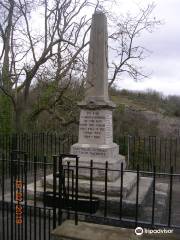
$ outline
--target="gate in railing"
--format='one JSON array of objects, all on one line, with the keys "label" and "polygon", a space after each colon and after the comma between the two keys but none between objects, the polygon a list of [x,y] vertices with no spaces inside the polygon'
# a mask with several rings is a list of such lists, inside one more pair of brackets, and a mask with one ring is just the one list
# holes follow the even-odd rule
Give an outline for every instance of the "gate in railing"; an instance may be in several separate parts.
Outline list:
[{"label": "gate in railing", "polygon": [[[45,156],[41,158],[41,162],[36,156],[32,159],[25,152],[17,151],[13,151],[10,159],[6,159],[4,155],[0,156],[0,184],[0,239],[7,240],[20,240],[51,240],[50,232],[65,219],[74,219],[76,225],[81,218],[86,221],[134,228],[138,226],[154,228],[155,227],[164,227],[174,229],[180,229],[180,207],[179,203],[180,195],[180,191],[179,187],[180,181],[180,174],[173,174],[173,168],[172,166],[169,173],[159,173],[154,165],[153,172],[141,171],[138,165],[136,171],[123,170],[123,165],[119,166],[119,169],[109,169],[107,161],[103,169],[98,168],[93,166],[93,161],[90,162],[88,167],[80,166],[76,155],[67,155],[63,154],[54,156],[50,159]],[[118,186],[119,189],[114,197],[116,201],[112,201],[110,185],[108,181],[108,175],[115,171],[118,172],[121,180]],[[132,190],[133,198],[133,202],[128,203],[132,196],[127,197],[124,191],[125,181],[125,175],[128,173],[133,173],[135,177],[134,189]],[[102,172],[104,176],[103,180],[101,179],[99,194],[95,186],[94,172],[98,170]],[[147,196],[148,201],[141,202],[142,198],[141,193],[147,179],[151,182]],[[82,180],[79,174],[81,170],[89,172],[89,178],[86,179],[87,190],[82,192]],[[69,161],[63,161],[66,157],[74,158],[74,165]],[[5,168],[9,168],[10,178],[5,175]]]}]

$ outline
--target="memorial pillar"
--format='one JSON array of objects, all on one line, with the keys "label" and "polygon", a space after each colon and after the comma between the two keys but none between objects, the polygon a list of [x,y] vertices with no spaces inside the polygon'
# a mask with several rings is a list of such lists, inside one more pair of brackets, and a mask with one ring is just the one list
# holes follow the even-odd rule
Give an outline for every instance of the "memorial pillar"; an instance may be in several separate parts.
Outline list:
[{"label": "memorial pillar", "polygon": [[[112,112],[115,107],[115,104],[109,100],[108,89],[108,47],[107,20],[105,14],[101,12],[95,12],[92,18],[88,64],[87,79],[85,99],[79,105],[81,109],[80,114],[79,134],[78,143],[71,146],[71,154],[77,154],[80,158],[80,166],[89,166],[91,160],[93,160],[94,166],[104,168],[107,160],[109,164],[109,168],[114,169],[120,169],[121,163],[122,161],[125,167],[125,157],[119,154],[119,146],[115,143],[113,143],[113,133]],[[116,174],[112,174],[108,176],[108,181],[114,181],[119,175],[116,171]],[[95,178],[100,179],[105,176],[102,171],[100,175],[99,171],[95,173]],[[81,177],[89,177],[88,173],[85,171],[80,172]]]}]

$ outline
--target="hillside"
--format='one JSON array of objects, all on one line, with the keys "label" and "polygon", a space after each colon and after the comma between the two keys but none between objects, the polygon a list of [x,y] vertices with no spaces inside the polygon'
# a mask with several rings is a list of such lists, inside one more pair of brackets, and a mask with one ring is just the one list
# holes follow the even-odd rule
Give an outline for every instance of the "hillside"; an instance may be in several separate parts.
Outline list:
[{"label": "hillside", "polygon": [[180,98],[176,96],[163,97],[160,93],[151,91],[142,93],[143,92],[133,92],[124,90],[120,91],[114,89],[111,94],[112,100],[116,103],[117,107],[115,111],[114,118],[114,122],[117,133],[135,135],[148,135],[173,136],[180,136],[180,118],[179,114],[180,106]]}]

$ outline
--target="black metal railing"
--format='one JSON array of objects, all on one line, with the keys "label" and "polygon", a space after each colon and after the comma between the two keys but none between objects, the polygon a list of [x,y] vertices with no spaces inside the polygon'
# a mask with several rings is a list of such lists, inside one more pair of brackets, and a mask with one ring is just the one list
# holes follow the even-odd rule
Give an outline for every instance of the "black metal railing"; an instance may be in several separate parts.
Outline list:
[{"label": "black metal railing", "polygon": [[[126,136],[121,136],[113,140],[119,145],[119,153],[126,156],[126,161],[128,165],[128,169],[135,170],[138,163],[141,170],[148,171],[152,171],[155,164],[157,169],[160,172],[169,172],[171,166],[173,166],[174,172],[179,173],[180,171],[180,137],[172,138],[165,138],[153,136],[146,137]],[[0,134],[0,153],[4,153],[6,159],[10,158],[11,151],[18,149],[19,151],[23,151],[27,153],[31,162],[35,155],[37,157],[37,161],[42,162],[42,156],[50,157],[53,155],[57,155],[61,153],[67,154],[70,153],[70,147],[79,140],[78,139],[77,136],[69,135],[60,135],[53,133],[34,133],[30,134],[22,134],[4,135]],[[10,176],[9,166],[5,166],[6,175]],[[29,162],[27,165],[28,169],[32,166]],[[1,172],[1,165],[0,170]]]},{"label": "black metal railing", "polygon": [[[104,167],[100,168],[95,166],[92,159],[89,163],[89,166],[84,166],[79,163],[78,156],[66,154],[56,155],[50,158],[46,156],[42,157],[40,162],[36,156],[32,158],[26,153],[16,151],[11,154],[11,159],[6,159],[4,153],[0,158],[1,165],[0,208],[0,239],[6,240],[23,239],[33,239],[38,240],[43,239],[51,239],[50,232],[65,219],[74,219],[76,224],[78,224],[78,219],[83,217],[87,221],[112,225],[135,228],[136,226],[149,227],[164,227],[176,229],[180,229],[180,208],[179,204],[180,194],[179,186],[180,174],[174,174],[173,165],[168,173],[158,172],[158,168],[154,164],[152,172],[140,170],[140,165],[136,165],[136,170],[125,170],[122,163],[118,169],[110,169],[107,161],[104,163]],[[109,181],[109,176],[115,173],[118,174],[115,185]],[[5,166],[10,167],[10,178],[5,177]],[[96,182],[97,172],[103,177]],[[86,171],[86,179],[82,180],[82,174]],[[64,161],[68,157],[72,160]],[[131,181],[128,188],[127,181]],[[32,165],[28,170],[28,164]]]},{"label": "black metal railing", "polygon": [[[34,157],[31,161],[31,168],[28,170],[27,166],[29,158],[29,156],[21,151],[15,151],[11,153],[11,159],[6,159],[3,153],[0,159],[2,169],[0,177],[0,235],[0,239],[7,240],[11,239],[12,240],[20,239],[24,240],[33,239],[50,239],[50,233],[53,228],[52,221],[52,209],[45,206],[41,200],[39,203],[38,189],[37,182],[43,175],[46,179],[46,157],[44,157],[44,161],[41,163],[37,161],[37,157]],[[5,166],[10,167],[10,177],[7,178],[5,174]],[[29,190],[28,187],[29,182],[32,184],[32,191],[30,195],[28,193]],[[45,185],[43,190],[46,189],[46,185]],[[42,170],[44,171],[42,174]]]}]

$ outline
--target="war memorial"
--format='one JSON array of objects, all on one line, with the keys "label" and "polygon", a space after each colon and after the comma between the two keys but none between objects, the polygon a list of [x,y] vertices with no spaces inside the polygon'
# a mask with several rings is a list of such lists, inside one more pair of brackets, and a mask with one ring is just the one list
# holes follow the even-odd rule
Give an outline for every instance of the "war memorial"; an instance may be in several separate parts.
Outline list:
[{"label": "war memorial", "polygon": [[[128,171],[128,167],[126,163],[125,156],[119,154],[119,146],[113,142],[113,130],[112,117],[115,104],[110,100],[108,92],[108,47],[107,20],[105,14],[101,12],[95,12],[92,18],[92,24],[91,28],[87,75],[86,92],[84,100],[78,104],[80,108],[80,118],[78,142],[72,145],[70,151],[70,155],[62,157],[62,162],[64,169],[71,168],[75,177],[77,160],[74,156],[78,156],[78,194],[89,198],[89,194],[99,202],[98,212],[93,214],[103,217],[105,209],[107,214],[117,219],[119,218],[119,211],[123,212],[123,216],[135,216],[140,219],[151,218],[152,211],[149,205],[149,200],[151,195],[154,182],[152,177],[142,175],[138,172]],[[156,183],[156,198],[153,203],[158,207],[159,214],[156,219],[161,219],[168,196],[169,186],[165,183]],[[36,182],[36,189],[38,196],[43,196],[44,184],[49,191],[52,191],[55,183],[58,190],[60,183],[58,176],[55,182],[54,174],[46,175],[46,184],[43,179]],[[72,182],[75,181],[70,173],[67,180],[67,175],[65,175],[65,188],[68,188],[69,196],[71,196],[73,189]],[[34,190],[34,183],[30,183],[27,187],[29,198],[33,198]],[[91,217],[84,217],[80,220],[92,221]],[[101,220],[92,220],[97,224]],[[87,202],[87,209],[89,207]]]},{"label": "war memorial", "polygon": [[[141,171],[139,165],[135,170],[129,169],[127,157],[119,153],[119,146],[113,139],[113,111],[116,106],[110,99],[108,91],[108,43],[107,20],[106,15],[100,11],[96,11],[92,17],[90,37],[85,97],[78,105],[80,110],[78,140],[70,146],[70,152],[51,155],[48,162],[46,156],[41,156],[40,161],[36,156],[28,162],[28,155],[23,151],[16,150],[11,154],[10,169],[11,179],[5,179],[5,158],[2,154],[2,194],[0,198],[2,207],[2,217],[0,223],[2,222],[2,235],[8,240],[9,234],[9,225],[4,222],[10,223],[11,232],[25,240],[29,239],[78,240],[96,240],[135,239],[134,230],[137,226],[156,228],[160,226],[166,227],[170,231],[173,226],[172,222],[173,210],[172,204],[174,185],[174,178],[180,176],[173,174],[173,167],[169,174],[161,173],[157,174],[155,167],[151,171]],[[18,210],[21,206],[22,227],[20,232],[20,225],[16,226],[14,221],[16,216],[20,216]],[[15,194],[22,197],[17,199]],[[23,238],[24,234],[30,238]],[[6,190],[5,183],[8,186]]]}]

